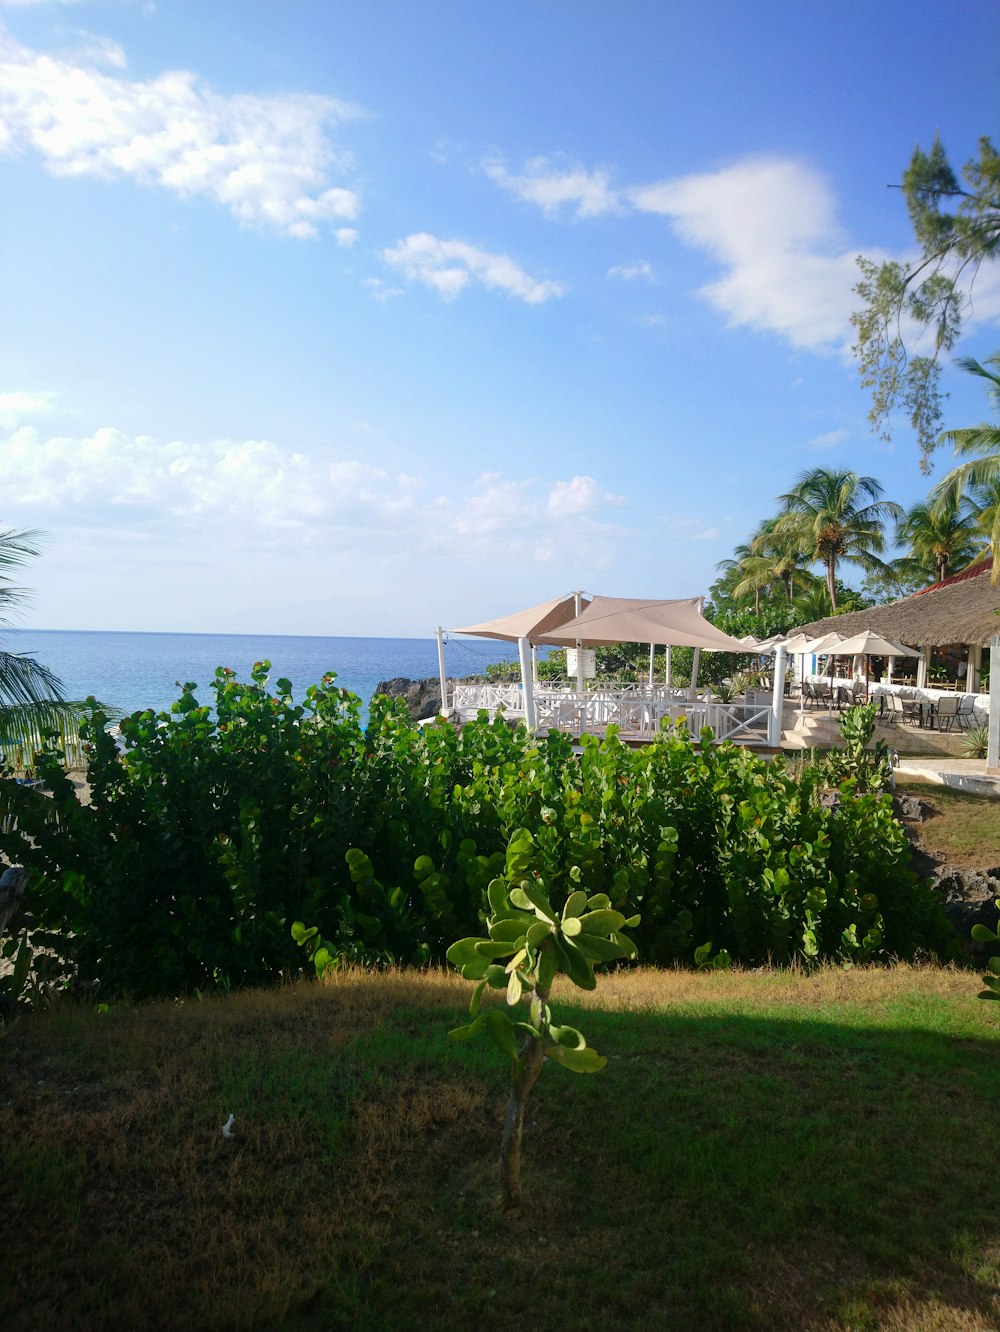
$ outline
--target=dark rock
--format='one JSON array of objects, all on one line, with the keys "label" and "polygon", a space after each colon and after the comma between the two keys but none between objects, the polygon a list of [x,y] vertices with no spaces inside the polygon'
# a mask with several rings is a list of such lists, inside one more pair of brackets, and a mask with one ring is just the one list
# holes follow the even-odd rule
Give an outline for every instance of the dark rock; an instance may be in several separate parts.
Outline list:
[{"label": "dark rock", "polygon": [[913,822],[923,822],[932,810],[932,804],[915,796],[902,793],[898,793],[893,795],[893,803],[897,818]]},{"label": "dark rock", "polygon": [[973,926],[980,923],[996,930],[998,917],[996,903],[1000,896],[1000,866],[989,869],[963,869],[953,866],[945,865],[938,867],[931,880],[940,895],[944,911],[960,939],[968,940]]},{"label": "dark rock", "polygon": [[441,710],[441,693],[439,680],[433,678],[414,681],[406,678],[396,678],[391,680],[380,682],[375,689],[376,694],[403,698],[413,719],[418,720],[436,716]]}]

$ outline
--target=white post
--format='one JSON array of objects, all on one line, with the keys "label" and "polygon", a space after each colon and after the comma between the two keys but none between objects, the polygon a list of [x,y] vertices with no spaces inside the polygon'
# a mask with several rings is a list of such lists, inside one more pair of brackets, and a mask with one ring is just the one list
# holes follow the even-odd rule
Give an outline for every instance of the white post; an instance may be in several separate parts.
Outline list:
[{"label": "white post", "polygon": [[986,772],[991,775],[1000,776],[1000,634],[996,634],[991,637],[990,652],[990,677],[988,739],[986,766]]},{"label": "white post", "polygon": [[538,680],[538,656],[537,645],[532,643],[531,651],[532,677],[533,684],[537,686]]},{"label": "white post", "polygon": [[530,646],[528,638],[519,638],[518,643],[525,725],[529,732],[534,733],[536,729],[536,721],[534,693],[530,667]]},{"label": "white post", "polygon": [[768,745],[772,748],[779,748],[782,730],[784,694],[784,682],[786,666],[786,646],[782,643],[777,646],[774,657],[774,675],[771,713],[768,720]]},{"label": "white post", "polygon": [[440,712],[446,716],[448,712],[447,685],[444,645],[444,632],[441,626],[438,626],[436,631],[438,650],[439,678],[441,693],[441,701]]},{"label": "white post", "polygon": [[669,691],[671,684],[672,669],[671,652],[671,644],[665,645],[665,683]]},{"label": "white post", "polygon": [[650,643],[649,653],[648,683],[651,689],[654,684],[654,672],[655,650],[655,644]]},{"label": "white post", "polygon": [[697,678],[700,665],[700,658],[701,650],[699,646],[694,649],[692,665],[691,678],[688,694],[689,703],[694,704],[696,700]]},{"label": "white post", "polygon": [[[576,682],[577,692],[582,695],[584,688],[584,669],[582,651],[582,640],[578,637],[576,641],[577,659],[577,671]],[[581,592],[577,590],[574,594],[575,615],[579,616],[581,612]]]},{"label": "white post", "polygon": [[982,647],[977,644],[968,646],[968,665],[966,683],[966,691],[973,694],[979,693],[982,661]]},{"label": "white post", "polygon": [[887,678],[886,682],[891,685],[893,676],[894,666],[896,658],[891,655],[886,659],[887,663]]}]

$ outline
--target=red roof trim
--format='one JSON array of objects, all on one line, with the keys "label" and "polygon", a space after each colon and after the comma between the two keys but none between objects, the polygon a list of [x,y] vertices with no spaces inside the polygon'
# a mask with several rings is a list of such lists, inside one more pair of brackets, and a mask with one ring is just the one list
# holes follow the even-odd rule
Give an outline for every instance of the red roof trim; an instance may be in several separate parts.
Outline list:
[{"label": "red roof trim", "polygon": [[992,566],[992,558],[988,557],[980,563],[918,591],[911,595],[918,596],[977,577],[989,571]]}]

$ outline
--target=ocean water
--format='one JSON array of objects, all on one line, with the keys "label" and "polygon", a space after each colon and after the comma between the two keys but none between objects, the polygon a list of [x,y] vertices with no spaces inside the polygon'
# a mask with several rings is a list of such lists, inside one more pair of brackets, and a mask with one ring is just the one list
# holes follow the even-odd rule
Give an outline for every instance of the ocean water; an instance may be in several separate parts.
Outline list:
[{"label": "ocean water", "polygon": [[[0,646],[7,651],[32,654],[61,679],[67,699],[83,699],[90,695],[127,714],[140,709],[166,710],[179,695],[178,682],[195,681],[199,703],[212,704],[213,696],[210,686],[216,667],[226,665],[246,680],[255,661],[271,661],[270,681],[284,677],[291,680],[296,701],[327,672],[335,672],[337,684],[359,695],[366,706],[378,683],[396,677],[418,679],[438,676],[437,644],[434,639],[100,632],[14,629],[4,629]],[[516,660],[516,646],[488,640],[452,639],[446,644],[446,667],[449,679],[479,673],[491,662]]]}]

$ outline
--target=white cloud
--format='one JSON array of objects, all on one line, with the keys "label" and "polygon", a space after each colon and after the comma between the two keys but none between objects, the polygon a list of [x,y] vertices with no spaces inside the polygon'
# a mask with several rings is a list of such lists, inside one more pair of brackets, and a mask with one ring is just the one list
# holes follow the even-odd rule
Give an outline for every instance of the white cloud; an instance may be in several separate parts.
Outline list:
[{"label": "white cloud", "polygon": [[849,334],[849,316],[857,301],[852,289],[859,277],[855,262],[858,247],[847,247],[836,222],[834,199],[825,178],[801,162],[765,156],[718,171],[666,181],[630,191],[636,209],[666,216],[684,242],[707,252],[723,266],[725,275],[701,288],[701,294],[728,317],[730,323],[780,333],[796,346],[817,349],[843,343]]},{"label": "white cloud", "polygon": [[91,176],[107,180],[126,177],[187,197],[203,195],[223,205],[244,225],[270,228],[301,238],[317,236],[319,224],[354,220],[360,208],[356,191],[330,182],[331,171],[345,172],[350,159],[332,148],[326,131],[362,114],[357,108],[329,96],[294,94],[267,96],[217,94],[189,71],[167,71],[148,81],[133,81],[97,65],[125,66],[122,49],[102,41],[72,55],[39,54],[0,34],[0,152],[37,152],[52,175]]},{"label": "white cloud", "polygon": [[581,218],[619,211],[621,205],[617,194],[610,186],[610,174],[601,168],[588,172],[578,163],[538,157],[526,162],[524,174],[512,176],[497,158],[484,161],[484,170],[493,181],[525,201],[538,205],[547,216],[556,216],[566,207],[572,208],[576,217]]},{"label": "white cloud", "polygon": [[579,515],[593,510],[604,504],[621,504],[621,497],[607,492],[602,492],[597,482],[593,477],[576,475],[569,481],[558,481],[552,488],[547,499],[547,512],[550,518],[559,519]]},{"label": "white cloud", "polygon": [[401,271],[408,281],[420,281],[434,289],[445,300],[453,300],[474,278],[489,290],[504,292],[529,304],[538,304],[563,293],[564,287],[555,281],[534,279],[527,274],[508,256],[493,254],[462,241],[439,239],[427,233],[416,233],[405,237],[396,247],[383,250],[383,260]]},{"label": "white cloud", "polygon": [[338,244],[343,247],[348,248],[352,247],[356,243],[359,234],[357,229],[353,228],[344,227],[334,230],[334,236]]},{"label": "white cloud", "polygon": [[849,433],[846,429],[840,428],[816,436],[807,441],[805,448],[810,451],[823,452],[835,449],[847,439]]},{"label": "white cloud", "polygon": [[631,264],[614,266],[609,269],[607,274],[608,278],[617,278],[627,281],[633,281],[641,278],[652,284],[656,284],[656,278],[652,268],[648,261],[637,261]]},{"label": "white cloud", "polygon": [[269,440],[159,441],[106,426],[86,436],[46,435],[30,424],[0,433],[0,487],[9,524],[46,525],[94,546],[113,534],[122,554],[133,547],[163,550],[166,564],[175,563],[178,549],[228,548],[233,555],[263,547],[287,551],[302,546],[335,550],[363,560],[377,550],[381,560],[410,565],[421,551],[494,568],[497,560],[531,561],[545,544],[593,560],[614,546],[619,533],[602,519],[602,510],[620,502],[590,477],[548,480],[487,474],[449,494],[430,493],[422,476],[391,472],[366,461],[293,450]]},{"label": "white cloud", "polygon": [[29,419],[47,416],[56,412],[55,395],[50,393],[34,394],[23,392],[0,393],[0,428],[9,429]]}]

